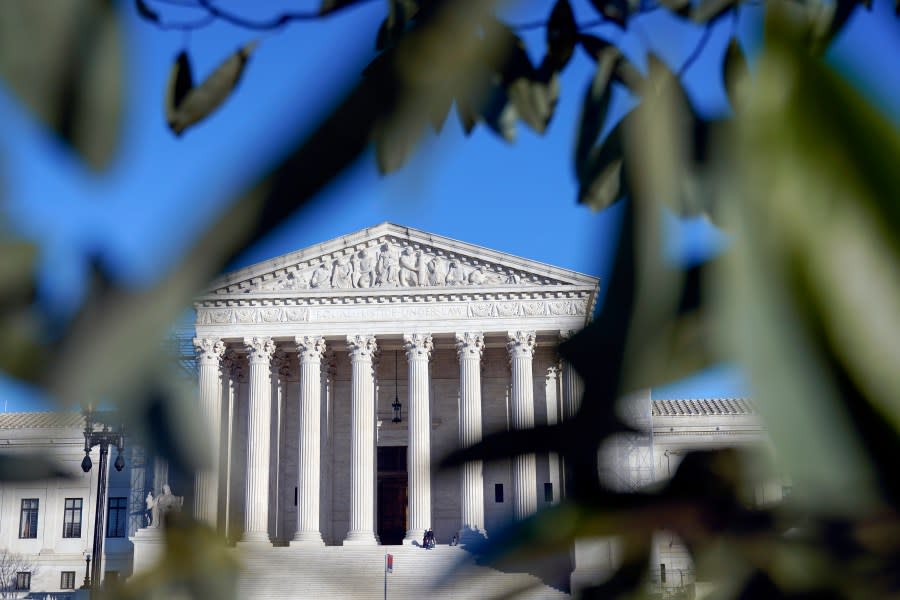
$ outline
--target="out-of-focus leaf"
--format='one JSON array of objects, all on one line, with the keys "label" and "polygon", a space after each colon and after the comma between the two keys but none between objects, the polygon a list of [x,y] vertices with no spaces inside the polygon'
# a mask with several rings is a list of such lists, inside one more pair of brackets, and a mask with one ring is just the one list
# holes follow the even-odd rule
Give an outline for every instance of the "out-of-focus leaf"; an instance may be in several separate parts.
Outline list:
[{"label": "out-of-focus leaf", "polygon": [[150,8],[150,7],[145,0],[135,0],[135,6],[139,16],[142,18],[155,23],[159,21],[159,16],[157,12]]},{"label": "out-of-focus leaf", "polygon": [[746,96],[749,92],[748,88],[751,83],[746,57],[737,38],[733,38],[730,42],[726,51],[723,64],[723,79],[728,95],[730,102],[733,107],[739,103],[741,98]]},{"label": "out-of-focus leaf", "polygon": [[577,176],[581,179],[587,176],[588,160],[606,119],[608,109],[612,94],[610,83],[614,69],[620,55],[618,49],[610,45],[604,45],[596,57],[597,65],[595,74],[591,84],[586,92],[583,100],[575,151],[575,163]]},{"label": "out-of-focus leaf", "polygon": [[645,81],[643,74],[638,70],[636,66],[623,55],[618,60],[613,77],[614,80],[619,82],[626,86],[630,92],[637,94],[643,90]]},{"label": "out-of-focus leaf", "polygon": [[606,48],[607,48],[613,45],[611,43],[596,36],[589,34],[579,33],[578,37],[578,41],[582,48],[588,55],[593,60],[596,62],[602,55]]},{"label": "out-of-focus leaf", "polygon": [[326,15],[351,6],[359,2],[359,0],[322,0],[319,9],[319,14]]},{"label": "out-of-focus leaf", "polygon": [[167,123],[172,123],[176,121],[177,117],[177,112],[187,95],[193,88],[194,84],[189,55],[183,49],[178,55],[174,64],[170,72],[165,99],[165,114]]},{"label": "out-of-focus leaf", "polygon": [[592,4],[599,14],[608,20],[616,24],[623,30],[626,26],[629,13],[629,8],[627,0],[591,0]]},{"label": "out-of-focus leaf", "polygon": [[42,454],[26,453],[12,453],[7,451],[0,455],[0,482],[34,482],[51,479],[74,479],[73,475],[57,462]]},{"label": "out-of-focus leaf", "polygon": [[113,4],[104,0],[73,0],[61,3],[50,0],[35,0],[27,2],[0,2],[0,73],[19,98],[46,124],[76,149],[89,166],[100,170],[110,162],[118,141],[123,93],[121,34]]},{"label": "out-of-focus leaf", "polygon": [[[208,116],[226,100],[237,84],[245,68],[250,55],[255,48],[257,43],[252,41],[238,50],[214,70],[203,82],[189,90],[181,103],[177,105],[171,117],[167,122],[170,128],[176,135],[180,135],[184,130]],[[181,56],[174,68],[172,76],[177,80],[174,89],[178,89],[179,72],[184,69],[180,66]]]},{"label": "out-of-focus leaf", "polygon": [[539,134],[543,133],[552,118],[557,102],[560,88],[558,75],[545,61],[540,68],[532,73],[531,77],[520,76],[507,85],[507,93],[512,104],[516,109],[518,116],[532,129]]},{"label": "out-of-focus leaf", "polygon": [[42,328],[42,322],[36,309],[32,306],[20,306],[12,310],[4,311],[0,317],[0,329],[3,333],[3,342],[0,346],[0,369],[8,375],[30,382],[36,381],[45,374],[46,368],[42,367],[43,358],[49,350],[43,340],[44,332]]},{"label": "out-of-focus leaf", "polygon": [[690,16],[692,20],[698,23],[706,23],[716,19],[729,10],[738,4],[740,0],[702,0],[691,9]]},{"label": "out-of-focus leaf", "polygon": [[224,600],[237,599],[240,569],[233,550],[226,546],[224,539],[206,525],[192,521],[182,513],[174,512],[167,515],[165,531],[165,546],[156,563],[148,569],[131,577],[114,591],[115,598],[122,600],[155,600],[161,598],[220,598]]},{"label": "out-of-focus leaf", "polygon": [[35,291],[36,264],[38,253],[34,244],[18,240],[0,239],[0,279],[3,283],[0,293],[0,312],[7,312],[18,306],[30,302],[33,298]]},{"label": "out-of-focus leaf", "polygon": [[[702,213],[708,206],[709,200],[703,195],[697,193],[700,188],[694,183],[697,177],[692,159],[694,155],[693,144],[697,120],[679,80],[661,60],[652,55],[648,60],[648,78],[640,107],[634,111],[635,118],[631,122],[633,127],[626,133],[633,142],[629,147],[634,151],[626,158],[636,161],[636,168],[642,175],[633,182],[643,196],[665,202],[679,215]],[[650,135],[657,141],[653,144],[643,143]]]},{"label": "out-of-focus leaf", "polygon": [[584,162],[583,175],[580,179],[579,196],[578,201],[589,206],[596,211],[607,207],[624,195],[622,172],[624,158],[623,139],[624,124],[630,117],[626,117],[623,121],[616,125],[599,147],[593,148]]},{"label": "out-of-focus leaf", "polygon": [[574,14],[568,0],[557,0],[548,19],[546,30],[546,40],[548,51],[546,59],[553,70],[560,70],[567,65],[574,51],[578,33]]},{"label": "out-of-focus leaf", "polygon": [[809,510],[839,515],[865,515],[885,499],[879,489],[897,497],[895,478],[882,456],[896,454],[900,406],[896,400],[900,382],[900,349],[895,341],[900,327],[900,279],[896,267],[900,259],[898,232],[900,209],[892,199],[900,187],[900,176],[889,158],[900,152],[900,138],[895,127],[805,49],[807,29],[774,10],[768,23],[768,49],[761,58],[753,93],[739,112],[734,140],[739,152],[722,178],[736,183],[728,209],[736,224],[737,241],[720,276],[723,285],[718,303],[723,317],[722,337],[748,367],[757,390],[753,397],[768,422],[769,431],[794,478],[795,500]]},{"label": "out-of-focus leaf", "polygon": [[436,98],[429,115],[432,127],[436,133],[440,133],[452,107],[453,101],[453,96],[449,93],[445,93],[440,95]]},{"label": "out-of-focus leaf", "polygon": [[[826,32],[817,41],[817,46],[816,51],[823,52],[834,38],[843,28],[852,16],[855,10],[860,3],[859,0],[835,0],[835,5],[830,24]],[[871,4],[868,4],[868,8],[871,8]]]}]

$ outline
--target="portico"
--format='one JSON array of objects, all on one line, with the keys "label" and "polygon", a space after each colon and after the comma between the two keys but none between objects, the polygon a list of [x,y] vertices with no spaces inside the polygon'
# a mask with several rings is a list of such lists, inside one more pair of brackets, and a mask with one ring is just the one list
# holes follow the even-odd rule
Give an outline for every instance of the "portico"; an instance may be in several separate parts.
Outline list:
[{"label": "portico", "polygon": [[[473,461],[456,472],[436,472],[432,462],[455,447],[472,445],[487,432],[551,422],[571,411],[577,386],[555,353],[561,336],[586,324],[596,299],[598,281],[594,278],[404,227],[387,223],[228,274],[196,300],[201,406],[213,432],[219,467],[197,479],[197,514],[240,543],[305,545],[378,544],[385,519],[403,519],[404,543],[419,542],[429,526],[444,543],[456,532],[466,541],[511,518],[521,518],[559,497],[561,472],[556,457],[531,455],[488,466]],[[405,479],[398,465],[379,465],[378,456],[397,456],[405,446]],[[391,404],[396,396],[402,403],[402,420],[395,424]],[[390,485],[379,487],[379,478],[389,471]],[[378,502],[403,503],[407,505],[378,507]]]}]

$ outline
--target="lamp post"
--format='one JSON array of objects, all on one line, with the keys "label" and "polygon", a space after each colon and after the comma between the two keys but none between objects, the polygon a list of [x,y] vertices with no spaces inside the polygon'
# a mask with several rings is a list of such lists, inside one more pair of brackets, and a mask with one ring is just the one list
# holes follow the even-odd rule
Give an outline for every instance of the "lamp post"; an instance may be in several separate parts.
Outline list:
[{"label": "lamp post", "polygon": [[[122,453],[124,449],[124,428],[120,426],[120,432],[111,431],[108,425],[104,424],[101,430],[94,430],[94,415],[91,409],[84,410],[85,422],[84,436],[85,440],[85,456],[81,464],[82,470],[86,473],[92,469],[90,454],[92,447],[100,445],[100,456],[95,514],[94,535],[92,553],[94,560],[93,568],[90,572],[90,579],[86,573],[85,584],[91,591],[91,598],[95,596],[94,591],[99,583],[101,576],[100,572],[102,559],[104,533],[104,510],[106,502],[108,461],[109,448],[113,444],[117,449],[117,457],[114,464],[117,471],[121,471],[125,465]],[[86,554],[86,561],[90,566],[91,554]]]},{"label": "lamp post", "polygon": [[83,553],[86,563],[86,567],[84,581],[81,589],[91,589],[90,569],[91,555],[88,551]]}]

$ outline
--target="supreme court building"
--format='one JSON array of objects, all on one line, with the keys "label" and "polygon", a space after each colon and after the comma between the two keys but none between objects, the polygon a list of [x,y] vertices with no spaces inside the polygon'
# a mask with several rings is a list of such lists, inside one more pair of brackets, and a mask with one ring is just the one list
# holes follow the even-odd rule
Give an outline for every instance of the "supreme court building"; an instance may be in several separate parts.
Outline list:
[{"label": "supreme court building", "polygon": [[[199,382],[199,405],[212,439],[217,468],[197,474],[192,486],[130,440],[123,473],[110,473],[106,513],[103,578],[125,578],[150,566],[161,546],[160,530],[148,527],[145,498],[169,485],[194,513],[259,560],[244,576],[255,598],[279,597],[283,590],[267,595],[268,584],[324,597],[352,597],[353,581],[339,593],[328,593],[336,559],[360,558],[346,570],[362,572],[366,556],[380,549],[365,546],[419,543],[430,526],[442,547],[458,534],[463,545],[561,499],[562,469],[558,456],[544,453],[438,471],[434,461],[457,447],[471,445],[489,433],[561,421],[575,414],[581,392],[579,379],[556,354],[559,341],[587,324],[595,308],[599,283],[596,278],[405,227],[386,223],[233,272],[216,281],[195,301],[196,319],[189,369]],[[97,470],[82,473],[84,418],[74,413],[0,414],[0,446],[13,453],[43,448],[70,474],[69,479],[0,484],[0,548],[25,556],[31,565],[18,574],[30,589],[64,594],[85,577],[97,503]],[[600,474],[615,489],[631,490],[671,477],[684,455],[693,449],[765,444],[765,430],[750,401],[732,398],[652,399],[648,390],[622,400],[630,423],[638,432],[605,447]],[[616,545],[608,538],[576,540],[571,555],[571,591],[605,579],[618,565]],[[691,556],[675,535],[660,533],[650,563],[657,583],[677,589],[694,580]],[[298,565],[295,554],[303,554],[308,567],[290,584],[277,584]],[[776,482],[758,493],[759,502],[777,501],[783,486]],[[410,590],[419,588],[421,571],[409,575]],[[412,565],[415,552],[410,549],[404,564]],[[321,588],[310,587],[318,570]],[[267,546],[298,546],[296,552]]]},{"label": "supreme court building", "polygon": [[390,223],[383,224],[233,272],[214,282],[195,302],[200,405],[219,448],[219,469],[199,475],[194,491],[195,513],[239,542],[335,545],[419,542],[429,526],[443,543],[459,532],[463,541],[560,499],[560,466],[556,456],[531,455],[491,464],[471,463],[458,470],[437,471],[432,461],[457,447],[470,445],[491,432],[559,421],[576,411],[580,389],[574,373],[561,363],[555,349],[563,338],[588,323],[597,298],[599,279]]}]

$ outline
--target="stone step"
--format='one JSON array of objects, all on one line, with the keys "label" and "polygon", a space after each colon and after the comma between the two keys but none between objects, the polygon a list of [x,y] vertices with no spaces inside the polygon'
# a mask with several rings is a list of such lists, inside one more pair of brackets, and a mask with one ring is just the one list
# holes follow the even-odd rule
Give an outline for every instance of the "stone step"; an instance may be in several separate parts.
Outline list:
[{"label": "stone step", "polygon": [[266,600],[298,598],[365,600],[385,598],[384,560],[387,553],[393,554],[393,573],[387,575],[387,597],[395,599],[428,597],[432,599],[480,599],[506,596],[517,589],[522,591],[517,597],[529,600],[560,600],[569,598],[568,594],[547,585],[530,573],[506,572],[474,564],[471,556],[460,547],[440,546],[427,550],[412,546],[330,546],[315,548],[242,548],[236,551],[244,567],[239,590],[239,597]]}]

